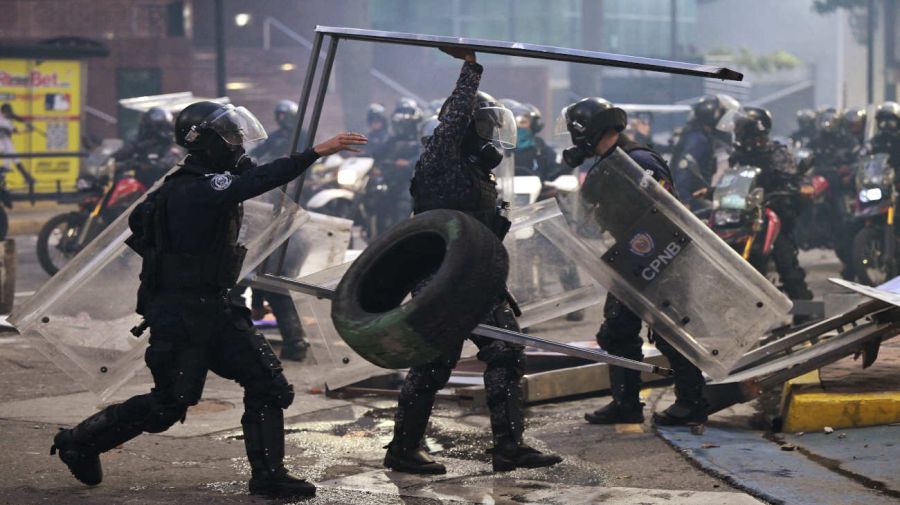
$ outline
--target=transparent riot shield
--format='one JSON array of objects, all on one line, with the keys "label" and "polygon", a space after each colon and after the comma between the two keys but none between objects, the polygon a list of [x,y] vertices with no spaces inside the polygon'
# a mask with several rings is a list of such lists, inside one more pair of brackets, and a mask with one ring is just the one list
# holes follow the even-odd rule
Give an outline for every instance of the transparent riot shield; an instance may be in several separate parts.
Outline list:
[{"label": "transparent riot shield", "polygon": [[[525,271],[532,267],[540,267],[528,275],[536,275],[546,284],[540,291],[529,291],[535,278],[519,283],[508,283],[522,310],[522,316],[517,319],[521,327],[532,326],[600,302],[605,292],[590,276],[576,274],[571,282],[559,278],[561,271],[554,266],[576,265],[572,259],[564,256],[571,248],[559,248],[534,230],[538,227],[554,221],[557,226],[565,228],[567,223],[554,198],[512,210],[510,214],[512,227],[504,243],[508,248],[511,242],[528,252],[511,258],[511,269]],[[357,355],[341,338],[331,322],[331,301],[297,292],[292,292],[296,307],[302,319],[314,358],[321,369],[322,380],[329,389],[336,389],[378,375],[385,374],[385,370],[374,365]],[[301,277],[302,282],[334,290],[351,263],[346,263]],[[517,265],[514,261],[524,261],[530,266]],[[586,335],[572,335],[573,339],[582,338]]]},{"label": "transparent riot shield", "polygon": [[766,331],[789,321],[790,301],[720,239],[622,151],[617,151],[592,168],[580,190],[580,205],[567,215],[571,226],[561,226],[558,221],[551,220],[536,225],[537,230],[561,248],[587,272],[645,320],[663,337],[706,373],[717,380],[725,377],[745,352],[753,348]]},{"label": "transparent riot shield", "polygon": [[[35,295],[14,310],[9,319],[32,344],[74,380],[105,400],[142,366],[147,334],[138,339],[129,331],[140,323],[140,316],[134,313],[141,258],[123,243],[130,234],[126,220],[134,204],[42,287]],[[242,277],[250,272],[310,217],[278,189],[245,203],[241,240],[248,250],[242,269]]]}]

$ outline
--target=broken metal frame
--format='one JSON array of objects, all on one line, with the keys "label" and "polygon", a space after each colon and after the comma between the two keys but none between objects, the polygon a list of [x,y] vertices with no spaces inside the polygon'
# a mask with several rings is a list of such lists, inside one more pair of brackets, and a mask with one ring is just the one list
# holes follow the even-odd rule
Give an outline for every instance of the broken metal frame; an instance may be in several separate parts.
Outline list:
[{"label": "broken metal frame", "polygon": [[[619,357],[600,350],[587,349],[539,338],[523,333],[483,324],[479,324],[472,332],[475,335],[525,346],[529,346],[547,351],[560,353],[597,362],[606,363],[624,368],[666,376],[672,376],[674,371],[651,364]],[[262,289],[284,291],[294,291],[321,298],[332,299],[335,291],[325,287],[271,274],[264,274],[251,277],[246,279],[250,286]]]},{"label": "broken metal frame", "polygon": [[[303,144],[304,150],[313,147],[336,54],[338,43],[341,39],[424,47],[469,49],[477,52],[641,70],[740,81],[743,77],[741,73],[721,67],[630,56],[603,52],[490,40],[426,35],[350,28],[317,26],[311,50],[311,54],[298,105],[298,123],[291,143],[291,153],[296,153],[298,145]],[[544,340],[521,333],[480,325],[474,332],[486,337],[535,347],[667,376],[671,371],[643,363],[619,358],[600,351],[588,350]],[[304,131],[305,123],[322,47],[325,37],[329,39],[308,126]],[[294,281],[279,276],[262,273],[253,281],[262,286]],[[289,288],[322,297],[328,294],[326,289],[301,283],[294,283]],[[288,244],[284,243],[274,257],[277,274],[283,274]],[[302,192],[305,174],[298,178],[291,198],[298,203]],[[260,271],[266,271],[268,263]]]}]

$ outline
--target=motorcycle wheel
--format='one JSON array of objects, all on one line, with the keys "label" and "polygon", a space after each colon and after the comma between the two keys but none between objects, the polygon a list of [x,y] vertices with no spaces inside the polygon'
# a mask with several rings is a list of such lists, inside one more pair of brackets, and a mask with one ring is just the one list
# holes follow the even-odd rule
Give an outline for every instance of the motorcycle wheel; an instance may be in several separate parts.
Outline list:
[{"label": "motorcycle wheel", "polygon": [[6,208],[0,203],[0,241],[5,240],[7,237],[9,226],[8,216]]},{"label": "motorcycle wheel", "polygon": [[855,235],[852,246],[852,256],[857,277],[861,283],[871,286],[881,285],[893,276],[893,258],[888,258],[885,251],[884,234],[880,227],[866,226]]},{"label": "motorcycle wheel", "polygon": [[79,235],[86,217],[75,212],[57,215],[46,222],[38,234],[36,251],[39,262],[42,268],[51,276],[57,272],[73,257],[80,251],[77,245]]}]

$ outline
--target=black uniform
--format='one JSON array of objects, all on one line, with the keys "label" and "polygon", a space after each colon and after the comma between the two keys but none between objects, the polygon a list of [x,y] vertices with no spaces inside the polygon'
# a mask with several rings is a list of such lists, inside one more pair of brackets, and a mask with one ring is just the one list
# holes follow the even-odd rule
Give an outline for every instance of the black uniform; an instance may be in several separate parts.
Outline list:
[{"label": "black uniform", "polygon": [[[736,150],[729,159],[731,165],[747,165],[761,168],[759,183],[766,194],[779,193],[788,193],[789,195],[769,199],[768,204],[778,215],[781,220],[781,230],[773,247],[772,256],[786,293],[792,299],[808,300],[814,298],[805,281],[805,273],[798,263],[798,249],[794,235],[796,221],[802,210],[802,202],[800,194],[800,176],[793,158],[787,147],[779,143],[770,141],[764,148],[747,151]],[[759,269],[766,265],[755,265]]]},{"label": "black uniform", "polygon": [[128,222],[134,234],[127,243],[143,257],[138,307],[151,331],[145,361],[155,381],[151,392],[108,407],[69,430],[62,431],[54,441],[64,461],[73,466],[66,458],[81,458],[105,452],[145,432],[158,433],[185,419],[187,408],[199,402],[208,370],[239,383],[244,389],[244,413],[241,420],[247,454],[254,475],[284,475],[283,410],[293,402],[294,390],[282,373],[281,365],[263,336],[253,328],[247,308],[229,303],[225,293],[237,282],[245,250],[237,241],[242,217],[242,202],[279,186],[297,177],[318,158],[312,149],[295,158],[283,158],[266,165],[250,167],[237,176],[203,164],[192,156],[133,212]]},{"label": "black uniform", "polygon": [[886,132],[882,131],[875,134],[870,141],[870,146],[868,150],[873,154],[884,153],[889,155],[888,164],[893,167],[900,167],[900,135],[894,132]]},{"label": "black uniform", "polygon": [[[643,360],[641,332],[642,322],[640,317],[628,308],[613,295],[609,294],[604,305],[604,320],[596,336],[598,344],[606,351],[611,354],[638,361]],[[657,347],[667,358],[674,373],[675,389],[678,400],[694,404],[701,402],[704,383],[702,372],[666,341],[657,337],[653,339]],[[622,407],[620,412],[626,411],[635,414],[632,422],[639,422],[642,418],[639,396],[641,380],[639,371],[612,366],[609,368],[611,393],[615,404]],[[668,191],[673,192],[672,177],[669,169],[664,160],[647,146],[635,143],[622,134],[615,146],[622,149],[642,168],[652,173],[654,178],[662,184]],[[586,416],[590,422],[592,414]]]},{"label": "black uniform", "polygon": [[[445,104],[440,123],[428,141],[416,167],[410,189],[416,213],[437,209],[456,209],[472,215],[496,232],[502,240],[510,224],[497,210],[498,194],[494,177],[490,171],[469,164],[461,157],[461,145],[471,119],[483,66],[473,62],[465,62],[455,89]],[[522,393],[519,382],[524,373],[524,352],[521,346],[474,336],[471,340],[479,347],[478,358],[487,363],[484,378],[495,446],[521,443],[523,430]],[[401,390],[392,444],[401,444],[404,451],[418,446],[423,437],[436,394],[448,381],[462,348],[461,342],[459,349],[429,364],[411,368]],[[513,330],[519,329],[509,304],[499,299],[496,306],[485,317],[485,323]]]},{"label": "black uniform", "polygon": [[717,168],[714,147],[714,140],[711,134],[700,125],[695,123],[689,123],[683,130],[673,151],[672,164],[674,168],[673,179],[676,195],[680,201],[694,210],[701,208],[705,205],[706,201],[692,196],[697,191],[709,187]]},{"label": "black uniform", "polygon": [[383,231],[404,219],[408,218],[412,212],[412,201],[408,188],[420,150],[420,142],[415,139],[408,139],[392,136],[373,154],[375,165],[379,170],[379,175],[371,174],[366,189],[365,200],[366,210],[374,214],[378,219],[378,233]]}]

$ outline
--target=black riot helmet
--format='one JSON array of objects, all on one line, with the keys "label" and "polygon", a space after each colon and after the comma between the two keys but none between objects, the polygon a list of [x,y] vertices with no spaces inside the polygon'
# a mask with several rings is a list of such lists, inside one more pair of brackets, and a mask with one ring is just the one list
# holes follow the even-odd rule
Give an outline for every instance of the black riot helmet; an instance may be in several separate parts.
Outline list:
[{"label": "black riot helmet", "polygon": [[407,140],[416,140],[418,133],[419,125],[423,119],[423,114],[421,109],[413,98],[401,98],[397,103],[391,117],[391,125],[395,136],[400,139]]},{"label": "black riot helmet", "polygon": [[770,112],[764,108],[754,107],[744,107],[742,113],[734,120],[734,145],[736,149],[743,151],[750,151],[764,147],[768,142],[768,137],[772,127],[772,117]]},{"label": "black riot helmet", "polygon": [[274,111],[274,118],[278,127],[287,130],[291,130],[296,126],[298,110],[297,104],[289,100],[281,100],[276,105]]},{"label": "black riot helmet", "polygon": [[840,118],[837,112],[834,108],[828,108],[821,110],[817,113],[816,122],[816,129],[820,134],[829,135],[836,135],[840,129]]},{"label": "black riot helmet", "polygon": [[[515,149],[516,143],[516,123],[512,112],[487,93],[480,91],[477,94],[470,121],[462,143],[462,156],[466,163],[479,167],[483,170],[488,171],[499,165],[503,158],[503,150]],[[448,100],[442,106],[438,119],[442,118],[448,106]]]},{"label": "black riot helmet", "polygon": [[876,124],[878,131],[894,135],[900,134],[900,103],[889,101],[883,103],[877,107],[875,115]]},{"label": "black riot helmet", "polygon": [[557,126],[557,133],[568,132],[574,146],[563,151],[563,158],[566,163],[573,168],[580,165],[588,157],[595,155],[596,146],[600,139],[610,130],[621,132],[627,127],[627,115],[625,111],[602,98],[591,97],[572,104],[563,109],[562,114]]},{"label": "black riot helmet", "polygon": [[817,116],[815,111],[811,109],[799,109],[796,114],[797,123],[800,130],[805,131],[811,131],[815,129]]},{"label": "black riot helmet", "polygon": [[175,138],[177,144],[187,149],[190,155],[202,163],[208,163],[211,170],[233,170],[241,164],[241,160],[245,155],[244,144],[261,140],[267,137],[265,130],[256,117],[244,107],[236,107],[230,104],[223,104],[207,101],[201,101],[189,105],[179,113],[175,125]]},{"label": "black riot helmet", "polygon": [[374,123],[381,122],[383,128],[387,127],[388,123],[386,109],[381,103],[373,103],[368,106],[366,113],[366,123],[371,128]]},{"label": "black riot helmet", "polygon": [[174,126],[173,116],[170,111],[161,107],[150,107],[141,117],[138,130],[138,139],[165,139],[171,142],[172,133]]},{"label": "black riot helmet", "polygon": [[865,108],[859,107],[853,107],[844,111],[841,118],[842,125],[853,137],[861,137],[865,129],[867,116]]},{"label": "black riot helmet", "polygon": [[730,110],[734,114],[740,106],[737,100],[728,95],[719,94],[717,95],[707,95],[700,99],[690,108],[693,115],[694,121],[704,126],[726,132],[731,130],[732,122],[725,117]]},{"label": "black riot helmet", "polygon": [[540,110],[534,105],[526,103],[521,103],[511,109],[516,118],[517,124],[520,128],[528,128],[533,134],[537,134],[544,128],[544,124]]}]

